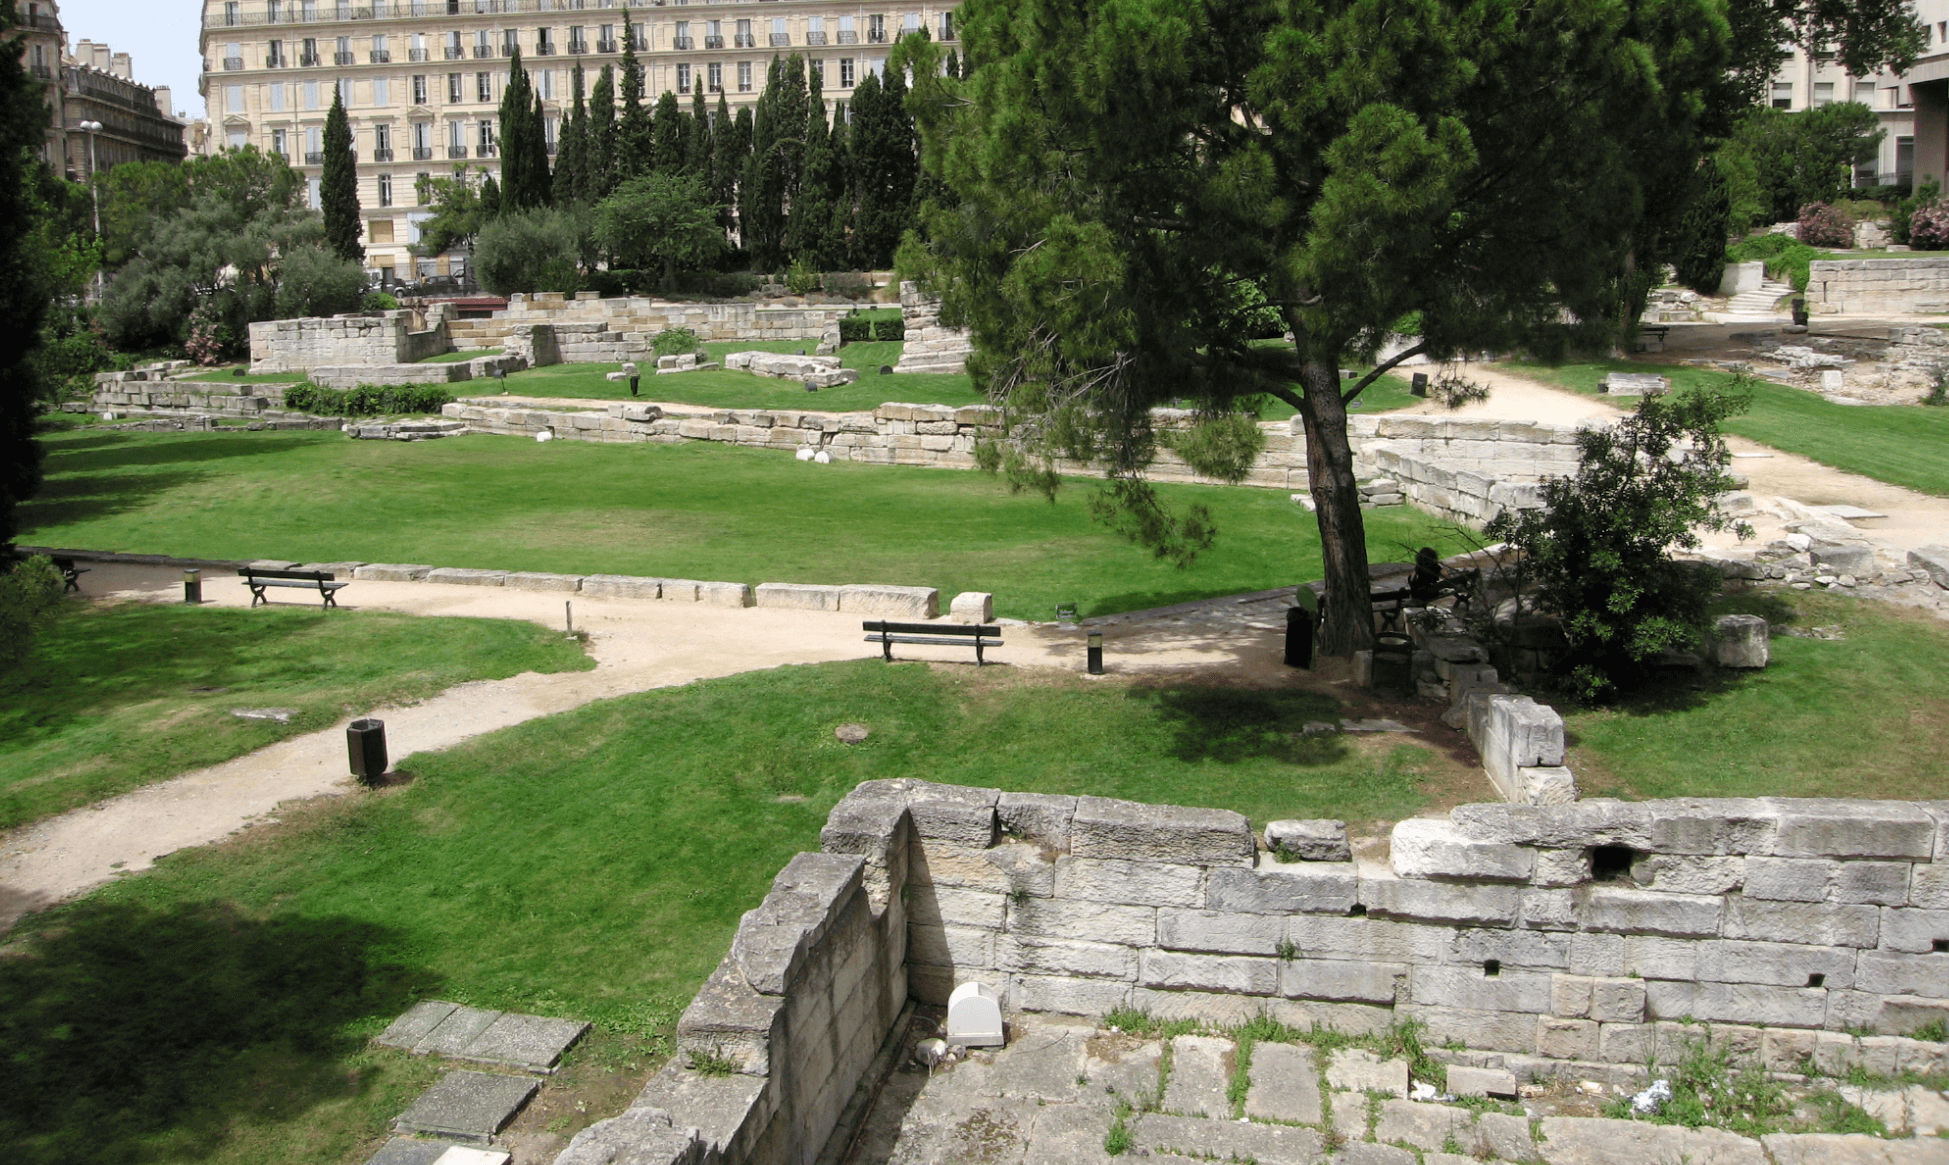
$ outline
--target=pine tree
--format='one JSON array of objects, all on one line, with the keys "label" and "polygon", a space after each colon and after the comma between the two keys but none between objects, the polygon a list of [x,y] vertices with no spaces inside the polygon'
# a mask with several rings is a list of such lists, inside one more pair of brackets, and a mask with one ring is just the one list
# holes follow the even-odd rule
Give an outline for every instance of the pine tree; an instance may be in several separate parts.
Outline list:
[{"label": "pine tree", "polygon": [[585,178],[580,194],[582,201],[590,203],[598,202],[610,192],[616,183],[617,164],[615,92],[613,67],[605,63],[591,90],[586,146]]},{"label": "pine tree", "polygon": [[687,155],[682,115],[678,99],[672,91],[666,90],[657,101],[651,128],[651,166],[655,173],[676,174],[683,166]]},{"label": "pine tree", "polygon": [[622,109],[617,121],[610,188],[619,182],[650,172],[653,156],[652,129],[648,113],[643,106],[643,74],[636,57],[634,27],[625,8],[625,49],[621,64],[620,91]]},{"label": "pine tree", "polygon": [[338,87],[334,85],[332,105],[327,117],[323,138],[324,159],[320,185],[320,200],[324,219],[326,248],[341,258],[357,262],[363,260],[365,252],[360,242],[361,224],[351,132]]},{"label": "pine tree", "polygon": [[587,181],[588,147],[587,141],[588,121],[584,93],[584,73],[579,63],[572,71],[572,100],[570,112],[561,129],[553,178],[554,203],[559,206],[568,206],[582,202]]},{"label": "pine tree", "polygon": [[952,80],[960,80],[960,69],[958,56],[955,50],[949,48],[945,62],[944,76]]}]

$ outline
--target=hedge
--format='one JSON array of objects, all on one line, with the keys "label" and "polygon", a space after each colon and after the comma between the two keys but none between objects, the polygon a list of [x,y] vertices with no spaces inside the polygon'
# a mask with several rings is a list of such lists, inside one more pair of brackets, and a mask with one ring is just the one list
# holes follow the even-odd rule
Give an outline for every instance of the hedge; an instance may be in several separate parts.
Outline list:
[{"label": "hedge", "polygon": [[408,384],[382,385],[361,384],[348,392],[308,383],[287,387],[283,393],[284,408],[324,416],[363,416],[437,413],[455,398],[441,386]]},{"label": "hedge", "polygon": [[897,314],[889,318],[877,318],[865,315],[852,315],[841,317],[839,321],[841,343],[881,341],[903,341],[905,337],[904,320]]}]

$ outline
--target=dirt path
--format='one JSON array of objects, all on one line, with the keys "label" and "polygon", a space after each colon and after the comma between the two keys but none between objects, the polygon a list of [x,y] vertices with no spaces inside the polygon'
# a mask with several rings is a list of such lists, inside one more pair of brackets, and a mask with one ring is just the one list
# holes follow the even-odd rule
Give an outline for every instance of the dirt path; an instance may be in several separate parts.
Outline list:
[{"label": "dirt path", "polygon": [[[588,631],[595,670],[461,684],[419,704],[370,710],[386,722],[389,750],[395,764],[412,753],[444,750],[477,735],[610,697],[707,678],[787,665],[873,657],[880,649],[864,642],[858,614],[761,608],[723,609],[684,604],[576,596],[572,601],[576,628]],[[351,791],[343,723],[0,835],[0,932],[24,914],[85,892],[116,877],[149,868],[160,855],[221,839],[272,815],[281,802]],[[1218,672],[1235,681],[1270,685],[1304,681],[1280,664],[1285,600],[1268,600],[1240,609],[1161,614],[1104,628],[1111,669],[1115,675]],[[422,614],[526,619],[553,628],[563,628],[564,594],[420,583],[358,582],[340,594],[344,608],[379,608]],[[1006,665],[1083,670],[1084,633],[1047,624],[1007,626],[1004,646],[988,656]],[[91,596],[180,602],[182,574],[173,568],[99,563],[83,579]],[[238,579],[211,576],[203,585],[207,603],[245,607],[249,596]],[[900,646],[898,658],[968,662],[967,649]]]}]

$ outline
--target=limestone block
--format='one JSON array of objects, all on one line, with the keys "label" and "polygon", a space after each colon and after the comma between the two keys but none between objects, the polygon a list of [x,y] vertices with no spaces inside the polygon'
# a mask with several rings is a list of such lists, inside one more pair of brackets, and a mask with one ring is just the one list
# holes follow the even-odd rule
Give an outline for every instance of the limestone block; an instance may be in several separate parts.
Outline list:
[{"label": "limestone block", "polygon": [[906,898],[907,917],[910,924],[976,927],[999,931],[1005,926],[1007,898],[1002,894],[954,887],[909,882]]},{"label": "limestone block", "polygon": [[987,850],[995,841],[995,805],[1000,795],[999,790],[940,784],[914,780],[907,788],[909,810],[917,837],[956,844],[979,850]]},{"label": "limestone block", "polygon": [[1360,1093],[1378,1092],[1391,1097],[1405,1099],[1408,1091],[1409,1076],[1407,1062],[1396,1059],[1386,1059],[1366,1050],[1354,1048],[1339,1048],[1330,1053],[1326,1076],[1330,1090]]},{"label": "limestone block", "polygon": [[1822,989],[1776,987],[1748,984],[1646,980],[1647,1013],[1651,1018],[1668,1020],[1691,1019],[1720,1022],[1818,1028],[1824,1021],[1827,1008],[1826,992]]},{"label": "limestone block", "polygon": [[995,966],[996,933],[982,928],[917,924],[909,924],[907,938],[907,957],[910,962],[939,966],[985,969]]},{"label": "limestone block", "polygon": [[1205,905],[1213,910],[1278,915],[1301,913],[1326,913],[1343,915],[1358,899],[1359,881],[1352,862],[1322,862],[1258,868],[1214,867],[1209,872],[1205,888]]},{"label": "limestone block", "polygon": [[696,601],[707,606],[742,609],[753,605],[752,589],[746,584],[716,581],[707,581],[696,584]]},{"label": "limestone block", "polygon": [[932,885],[957,887],[997,894],[1049,897],[1055,892],[1054,866],[1036,845],[1010,843],[979,851],[935,840],[915,839],[911,849],[906,882],[915,886]]},{"label": "limestone block", "polygon": [[1144,906],[1197,908],[1205,905],[1205,870],[1198,866],[1062,856],[1055,861],[1054,895],[1060,898]]},{"label": "limestone block", "polygon": [[[1457,1064],[1448,1066],[1446,1077],[1447,1091],[1460,1097],[1487,1097],[1512,1098],[1516,1096],[1517,1081],[1515,1075],[1506,1069],[1473,1067]],[[1529,1140],[1527,1126],[1523,1130],[1525,1142]]]},{"label": "limestone block", "polygon": [[1403,996],[1404,981],[1411,971],[1407,964],[1344,960],[1296,958],[1282,961],[1280,968],[1280,993],[1287,997],[1329,1001],[1370,1003],[1390,1006]]},{"label": "limestone block", "polygon": [[1913,549],[1907,552],[1907,562],[1911,568],[1926,571],[1937,587],[1949,589],[1949,545],[1935,544]]},{"label": "limestone block", "polygon": [[1939,862],[1933,864],[1913,866],[1908,904],[1918,907],[1937,910],[1949,910],[1949,863]]},{"label": "limestone block", "polygon": [[1718,617],[1714,624],[1711,646],[1712,659],[1721,667],[1746,669],[1763,668],[1768,664],[1770,650],[1768,621],[1760,616],[1735,614]]},{"label": "limestone block", "polygon": [[1554,975],[1551,987],[1551,1013],[1562,1018],[1583,1018],[1612,1023],[1639,1023],[1644,1019],[1646,994],[1643,980],[1627,977],[1607,977]]},{"label": "limestone block", "polygon": [[1438,1104],[1420,1103],[1402,1099],[1390,1099],[1382,1102],[1374,1130],[1376,1141],[1405,1143],[1419,1149],[1435,1152],[1452,1143],[1459,1146],[1464,1153],[1474,1154],[1480,1147],[1480,1138],[1474,1124],[1473,1115],[1468,1109]]},{"label": "limestone block", "polygon": [[510,572],[505,575],[503,586],[512,589],[569,592],[579,591],[584,576],[535,572]]},{"label": "limestone block", "polygon": [[1834,901],[1844,903],[1860,903],[1893,906],[1906,905],[1909,891],[1911,864],[1898,862],[1853,861],[1836,863],[1827,896]]},{"label": "limestone block", "polygon": [[369,563],[356,568],[353,572],[354,579],[364,581],[379,581],[396,582],[421,581],[434,569],[432,565]]},{"label": "limestone block", "polygon": [[1279,962],[1275,959],[1238,956],[1182,953],[1152,949],[1141,952],[1138,981],[1141,986],[1163,989],[1187,989],[1260,996],[1276,995],[1279,991]]},{"label": "limestone block", "polygon": [[1271,915],[1198,910],[1164,907],[1157,910],[1158,945],[1176,950],[1264,955],[1276,954],[1286,933],[1284,920]]},{"label": "limestone block", "polygon": [[1493,1011],[1440,1007],[1409,1006],[1396,1008],[1397,1017],[1417,1019],[1427,1026],[1425,1038],[1431,1044],[1459,1042],[1471,1048],[1492,1049],[1509,1052],[1534,1052],[1536,1045],[1537,1018],[1534,1014],[1506,1011]]},{"label": "limestone block", "polygon": [[502,571],[464,568],[434,568],[426,574],[424,581],[457,585],[484,586],[504,586],[507,572]]},{"label": "limestone block", "polygon": [[1412,879],[1362,878],[1359,894],[1371,915],[1441,922],[1482,924],[1506,926],[1514,920],[1521,902],[1518,889],[1506,886],[1448,884]]},{"label": "limestone block", "polygon": [[1247,818],[1232,811],[1174,806],[1159,806],[1095,797],[1079,797],[1071,827],[1071,853],[1078,857],[1120,858],[1129,860],[1209,865],[1252,865],[1256,848]]},{"label": "limestone block", "polygon": [[1773,856],[1837,858],[1902,858],[1929,861],[1934,849],[1936,826],[1933,816],[1908,802],[1771,798],[1779,814],[1778,834],[1770,851]]},{"label": "limestone block", "polygon": [[1594,1020],[1554,1017],[1545,1015],[1537,1017],[1537,1054],[1555,1059],[1585,1061],[1595,1060],[1599,1056],[1600,1042],[1600,1026]]},{"label": "limestone block", "polygon": [[1666,893],[1709,895],[1724,894],[1740,887],[1744,879],[1748,859],[1735,856],[1681,855],[1656,854],[1639,857],[1631,867],[1632,878],[1640,887]]},{"label": "limestone block", "polygon": [[1232,1046],[1230,1040],[1214,1037],[1182,1035],[1171,1040],[1172,1068],[1161,1107],[1167,1112],[1227,1121],[1232,1113],[1228,1092]]},{"label": "limestone block", "polygon": [[840,587],[840,610],[861,615],[893,619],[932,619],[938,615],[938,590],[933,588],[864,584],[849,584]]},{"label": "limestone block", "polygon": [[1131,996],[1130,984],[1106,979],[1021,975],[1014,978],[1012,988],[1014,1005],[1026,1011],[1099,1016],[1127,1005]]},{"label": "limestone block", "polygon": [[1721,920],[1721,898],[1663,893],[1594,885],[1587,888],[1579,913],[1582,925],[1587,929],[1632,934],[1655,934],[1677,936],[1712,936],[1719,932]]},{"label": "limestone block", "polygon": [[1699,943],[1695,977],[1700,980],[1791,987],[1822,986],[1833,990],[1853,987],[1857,952],[1852,948],[1738,940],[1717,940]]},{"label": "limestone block", "polygon": [[754,1076],[770,1075],[771,1057],[785,1003],[782,996],[760,994],[744,981],[735,961],[727,956],[692,1000],[678,1021],[677,1042],[683,1052],[731,1061],[737,1073]]},{"label": "limestone block", "polygon": [[1454,933],[1450,928],[1366,917],[1342,917],[1302,914],[1287,918],[1288,937],[1302,957],[1396,962],[1439,963],[1447,958]]},{"label": "limestone block", "polygon": [[1754,857],[1747,860],[1745,895],[1750,898],[1774,901],[1818,902],[1825,900],[1836,863],[1818,859],[1802,859]]},{"label": "limestone block", "polygon": [[[1922,954],[1944,952],[1936,943],[1949,943],[1949,910],[1903,909],[1882,910],[1879,947],[1886,951]],[[1939,960],[1945,979],[1949,979],[1949,956]]]},{"label": "limestone block", "polygon": [[1589,851],[1581,849],[1537,849],[1535,853],[1532,883],[1540,887],[1570,887],[1588,881],[1591,875],[1591,863]]},{"label": "limestone block", "polygon": [[1722,932],[1725,938],[1761,941],[1786,941],[1816,945],[1865,948],[1875,946],[1879,928],[1879,911],[1874,906],[1818,903],[1772,902],[1734,896],[1726,898]]},{"label": "limestone block", "polygon": [[1455,962],[1481,965],[1492,958],[1504,967],[1563,969],[1570,965],[1572,947],[1578,936],[1554,931],[1484,927],[1454,930],[1451,946],[1442,962]]},{"label": "limestone block", "polygon": [[839,610],[839,590],[837,586],[785,583],[761,583],[754,590],[755,606],[764,607],[834,611]]},{"label": "limestone block", "polygon": [[1416,1005],[1482,1010],[1523,1011],[1533,1015],[1549,1011],[1552,975],[1531,972],[1501,971],[1491,974],[1482,966],[1437,966],[1417,965],[1412,970],[1410,986],[1412,1000]]},{"label": "limestone block", "polygon": [[1322,1114],[1317,1065],[1311,1048],[1266,1042],[1254,1046],[1249,1071],[1249,1085],[1244,1112],[1249,1119],[1287,1123],[1318,1123]]},{"label": "limestone block", "polygon": [[1647,802],[1584,801],[1554,807],[1483,803],[1458,806],[1450,816],[1466,835],[1482,840],[1564,848],[1619,846],[1670,854],[1742,854],[1767,852],[1775,837],[1781,802],[1765,799],[1722,799],[1682,798]]},{"label": "limestone block", "polygon": [[993,621],[993,595],[986,592],[963,592],[955,596],[950,604],[949,614],[955,621],[963,623],[986,624]]},{"label": "limestone block", "polygon": [[1138,952],[1134,948],[1113,944],[1021,935],[1003,935],[996,940],[995,958],[996,968],[1015,973],[1106,978],[1130,981],[1136,977]]},{"label": "limestone block", "polygon": [[1872,546],[1862,543],[1829,544],[1816,542],[1809,550],[1813,563],[1828,568],[1828,573],[1841,574],[1851,574],[1861,577],[1875,573],[1874,551]]},{"label": "limestone block", "polygon": [[1268,822],[1265,828],[1265,847],[1273,852],[1281,862],[1348,862],[1351,857],[1344,821],[1322,819],[1318,820],[1281,820]]},{"label": "limestone block", "polygon": [[661,594],[662,580],[656,578],[599,574],[585,577],[581,589],[583,594],[609,597],[643,599],[658,599]]},{"label": "limestone block", "polygon": [[1071,821],[1075,812],[1076,797],[1050,794],[1004,792],[998,800],[996,809],[998,823],[1004,834],[1025,840],[1044,843],[1058,850],[1067,850]]},{"label": "limestone block", "polygon": [[1395,873],[1405,878],[1461,878],[1495,881],[1527,881],[1534,866],[1534,851],[1523,847],[1468,839],[1450,821],[1411,817],[1396,824],[1391,835],[1391,862]]},{"label": "limestone block", "polygon": [[1009,903],[1007,928],[1009,933],[1068,938],[1084,935],[1095,941],[1147,947],[1157,942],[1157,910],[1145,907],[1030,897]]},{"label": "limestone block", "polygon": [[1549,1117],[1542,1120],[1539,1153],[1546,1165],[1654,1165],[1768,1165],[1760,1142],[1718,1129],[1657,1125],[1649,1122],[1575,1117]]}]

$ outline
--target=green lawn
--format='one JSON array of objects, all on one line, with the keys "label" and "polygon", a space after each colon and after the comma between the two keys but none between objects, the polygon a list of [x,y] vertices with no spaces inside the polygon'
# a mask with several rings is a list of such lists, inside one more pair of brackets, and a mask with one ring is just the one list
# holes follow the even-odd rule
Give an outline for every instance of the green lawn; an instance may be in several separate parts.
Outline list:
[{"label": "green lawn", "polygon": [[[1416,769],[1428,755],[1395,739],[1302,736],[1303,722],[1341,714],[1336,699],[1303,693],[1212,690],[862,661],[769,670],[611,700],[488,735],[445,753],[404,758],[416,781],[400,789],[308,804],[228,845],[180,852],[150,871],[22,924],[35,935],[0,963],[0,1077],[9,1083],[0,1136],[20,1163],[357,1163],[433,1066],[362,1050],[363,1042],[418,997],[590,1019],[604,1036],[661,1037],[725,949],[737,923],[793,853],[816,848],[826,811],[859,780],[894,776],[1229,807],[1254,817],[1396,818],[1421,804]],[[838,744],[831,731],[847,720],[869,724],[873,736],[856,747]]]},{"label": "green lawn", "polygon": [[[77,603],[37,639],[27,660],[0,676],[0,814],[0,830],[250,752],[278,740],[329,726],[348,712],[424,698],[463,681],[504,678],[525,671],[583,670],[594,665],[576,645],[536,625],[520,621],[422,617],[382,612],[333,612],[283,605],[259,610],[136,603],[107,606]],[[292,709],[289,723],[237,718],[232,709]]]},{"label": "green lawn", "polygon": [[463,350],[450,352],[426,358],[419,362],[423,363],[450,363],[463,362],[478,358],[502,355],[502,349],[487,349],[485,350]]},{"label": "green lawn", "polygon": [[1762,671],[1680,679],[1607,710],[1578,710],[1560,703],[1571,743],[1571,765],[1588,795],[1610,794],[1636,798],[1688,796],[1763,796],[1922,798],[1945,796],[1941,757],[1949,754],[1949,675],[1941,664],[1949,655],[1949,625],[1916,610],[1817,592],[1772,591],[1729,597],[1717,611],[1755,613],[1799,628],[1840,626],[1846,638],[1835,640],[1775,636],[1770,665]]},{"label": "green lawn", "polygon": [[246,384],[285,384],[298,383],[305,380],[305,374],[298,372],[251,374],[239,376],[227,369],[198,373],[185,379],[192,381]]},{"label": "green lawn", "polygon": [[[1756,384],[1751,410],[1725,424],[1726,430],[1839,469],[1930,494],[1949,495],[1949,408],[1921,406],[1849,406],[1832,404],[1813,392],[1762,382]],[[1701,368],[1627,361],[1605,361],[1556,366],[1517,362],[1509,367],[1520,374],[1586,394],[1596,394],[1598,380],[1611,371],[1656,372],[1670,377],[1675,388],[1727,383],[1732,375]]]},{"label": "green lawn", "polygon": [[[1003,481],[977,472],[840,463],[814,466],[780,452],[714,444],[610,445],[474,436],[430,443],[351,441],[338,433],[160,434],[82,431],[46,436],[48,482],[22,510],[22,540],[31,544],[228,559],[355,560],[584,573],[617,573],[748,582],[883,583],[937,586],[945,598],[963,590],[992,591],[1001,614],[1047,620],[1060,602],[1078,602],[1085,613],[1106,613],[1273,587],[1321,577],[1316,520],[1280,490],[1162,485],[1159,492],[1171,506],[1208,505],[1219,529],[1217,544],[1181,571],[1093,521],[1086,507],[1096,483],[1073,481],[1052,503],[1035,493],[1011,494]],[[1462,545],[1438,520],[1403,506],[1366,515],[1371,555],[1403,562],[1423,543],[1452,553]]]}]

